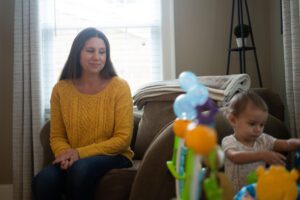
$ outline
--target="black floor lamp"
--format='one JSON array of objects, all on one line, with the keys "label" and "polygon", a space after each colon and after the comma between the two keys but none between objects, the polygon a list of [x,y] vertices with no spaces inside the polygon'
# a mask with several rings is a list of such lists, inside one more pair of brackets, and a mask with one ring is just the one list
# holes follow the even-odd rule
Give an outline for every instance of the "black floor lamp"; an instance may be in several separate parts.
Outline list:
[{"label": "black floor lamp", "polygon": [[[232,52],[238,52],[239,54],[240,69],[240,73],[246,73],[246,51],[253,51],[255,59],[256,67],[259,80],[259,83],[260,87],[263,87],[257,56],[256,48],[254,40],[249,11],[248,7],[247,0],[233,0],[232,3],[232,11],[230,27],[229,44],[228,52],[227,67],[226,73],[228,76],[229,72],[231,55]],[[244,37],[242,37],[242,43],[241,47],[234,48],[233,49],[231,45],[232,41],[233,29],[233,24],[235,13],[235,9],[237,6],[237,19],[238,25],[240,28],[241,35],[243,36],[245,30],[243,30],[244,20],[244,12],[243,14],[244,9],[243,8],[245,7],[246,14],[249,28],[249,34],[251,39],[251,43],[250,46],[246,46]]]}]

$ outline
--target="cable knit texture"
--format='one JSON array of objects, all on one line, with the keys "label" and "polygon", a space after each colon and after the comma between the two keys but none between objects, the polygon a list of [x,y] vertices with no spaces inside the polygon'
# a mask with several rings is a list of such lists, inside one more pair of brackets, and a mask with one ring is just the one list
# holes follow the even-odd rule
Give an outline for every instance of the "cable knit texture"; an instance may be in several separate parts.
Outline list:
[{"label": "cable knit texture", "polygon": [[133,124],[133,120],[132,99],[129,86],[126,81],[118,77],[113,77],[106,87],[97,94],[90,95],[79,92],[73,84],[71,80],[61,80],[53,88],[51,99],[51,123],[50,144],[55,156],[59,155],[63,150],[70,148],[75,148],[79,153],[80,158],[83,158],[96,155],[116,155],[121,154],[132,160],[133,153],[129,146],[131,141]]}]

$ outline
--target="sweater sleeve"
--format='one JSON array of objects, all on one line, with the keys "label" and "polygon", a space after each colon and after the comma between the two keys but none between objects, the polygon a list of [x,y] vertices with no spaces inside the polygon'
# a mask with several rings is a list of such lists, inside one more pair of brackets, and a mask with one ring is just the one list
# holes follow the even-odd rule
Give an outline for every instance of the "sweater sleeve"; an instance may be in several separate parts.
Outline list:
[{"label": "sweater sleeve", "polygon": [[67,138],[66,130],[62,115],[60,102],[60,98],[58,90],[58,85],[56,85],[53,89],[50,102],[51,104],[50,128],[50,145],[55,157],[61,153],[64,150],[71,148]]},{"label": "sweater sleeve", "polygon": [[132,136],[133,122],[133,112],[132,99],[130,89],[127,83],[120,87],[121,88],[116,88],[116,94],[114,116],[115,116],[114,121],[114,131],[113,136],[109,139],[103,142],[98,143],[94,143],[90,145],[77,148],[80,158],[83,158],[96,155],[117,155],[122,153],[127,150],[130,144]]}]

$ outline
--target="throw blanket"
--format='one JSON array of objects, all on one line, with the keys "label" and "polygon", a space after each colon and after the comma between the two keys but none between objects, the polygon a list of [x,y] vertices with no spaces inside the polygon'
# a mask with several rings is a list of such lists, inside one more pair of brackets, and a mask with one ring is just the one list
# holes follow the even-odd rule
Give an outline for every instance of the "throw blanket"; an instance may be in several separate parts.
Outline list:
[{"label": "throw blanket", "polygon": [[[226,105],[235,94],[239,92],[248,90],[250,88],[251,82],[250,78],[248,74],[235,74],[233,75],[207,76],[199,76],[198,81],[207,87],[209,92],[209,97],[216,102],[217,102],[218,106],[222,106]],[[163,81],[152,83],[143,87],[137,91],[135,95],[133,96],[134,104],[137,105],[138,109],[141,109],[146,102],[154,100],[168,101],[173,100],[179,95],[186,92],[181,89],[178,78],[175,80]]]}]

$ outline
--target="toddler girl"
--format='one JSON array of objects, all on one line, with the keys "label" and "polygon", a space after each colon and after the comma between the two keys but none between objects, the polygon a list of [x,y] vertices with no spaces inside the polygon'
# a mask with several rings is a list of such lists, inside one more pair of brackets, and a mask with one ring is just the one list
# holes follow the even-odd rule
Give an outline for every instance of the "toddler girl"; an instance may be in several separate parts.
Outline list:
[{"label": "toddler girl", "polygon": [[249,172],[255,171],[257,167],[261,165],[265,166],[266,164],[273,165],[285,165],[286,157],[277,152],[297,150],[300,146],[300,139],[291,139],[285,140],[277,139],[263,132],[264,126],[268,117],[268,107],[262,98],[253,92],[242,92],[233,97],[226,112],[226,116],[234,131],[232,135],[225,137],[222,141],[222,145],[225,155],[225,173],[232,183],[234,187],[235,192],[238,192],[246,183],[246,177]]}]

